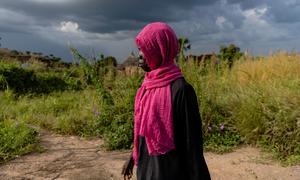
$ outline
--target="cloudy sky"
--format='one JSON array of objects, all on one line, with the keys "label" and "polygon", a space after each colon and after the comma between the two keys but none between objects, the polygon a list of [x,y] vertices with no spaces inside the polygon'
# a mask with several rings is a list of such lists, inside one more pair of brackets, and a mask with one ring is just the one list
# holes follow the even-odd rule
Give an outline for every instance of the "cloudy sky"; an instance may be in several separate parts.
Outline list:
[{"label": "cloudy sky", "polygon": [[68,50],[70,46],[78,48],[81,52],[87,55],[102,53],[106,56],[115,56],[121,63],[131,51],[137,51],[133,39],[144,25],[150,22],[161,21],[169,23],[178,35],[189,38],[193,47],[189,53],[198,54],[218,51],[220,45],[234,43],[244,50],[248,49],[252,54],[265,54],[279,49],[292,50],[300,50],[300,8],[300,0],[23,0],[0,0],[0,34],[2,47],[26,51],[41,52],[47,55],[51,54],[62,57],[70,61],[72,58]]}]

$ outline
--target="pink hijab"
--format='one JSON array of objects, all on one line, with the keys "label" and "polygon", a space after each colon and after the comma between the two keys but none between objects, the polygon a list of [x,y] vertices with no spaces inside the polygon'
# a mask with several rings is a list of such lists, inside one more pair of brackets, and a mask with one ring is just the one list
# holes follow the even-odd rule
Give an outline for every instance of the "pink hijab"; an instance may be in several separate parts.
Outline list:
[{"label": "pink hijab", "polygon": [[135,100],[134,117],[134,150],[133,155],[136,166],[138,159],[138,136],[141,136],[145,137],[149,155],[161,155],[175,148],[173,128],[173,117],[171,93],[171,82],[181,77],[182,77],[181,70],[174,64],[174,60],[179,51],[177,38],[175,33],[167,24],[159,22],[147,24],[136,38],[136,43],[137,45],[143,53],[146,61],[151,70],[152,71],[146,73],[143,83],[137,92]]}]

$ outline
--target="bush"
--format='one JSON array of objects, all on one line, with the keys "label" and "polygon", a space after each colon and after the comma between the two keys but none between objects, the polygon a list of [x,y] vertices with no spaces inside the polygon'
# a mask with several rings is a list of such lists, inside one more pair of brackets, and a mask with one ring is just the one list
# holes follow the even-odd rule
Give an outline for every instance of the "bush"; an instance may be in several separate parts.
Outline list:
[{"label": "bush", "polygon": [[[230,144],[235,145],[241,142],[258,145],[262,146],[273,151],[279,159],[291,162],[290,158],[299,160],[300,154],[299,148],[300,137],[299,118],[300,92],[299,55],[293,53],[289,54],[282,52],[271,56],[253,61],[253,58],[249,57],[243,61],[236,61],[231,71],[224,65],[220,64],[218,68],[214,68],[213,66],[207,67],[206,73],[201,75],[201,67],[196,67],[192,64],[182,66],[186,77],[195,87],[199,100],[201,114],[204,126],[204,139],[206,146],[219,148],[222,145]],[[212,126],[219,127],[223,122],[229,131],[227,136],[217,131],[209,133],[208,128]]]},{"label": "bush", "polygon": [[[261,58],[243,57],[243,60],[235,61],[231,69],[228,68],[228,63],[224,61],[217,65],[213,63],[199,64],[179,62],[186,79],[194,88],[198,97],[198,102],[202,119],[204,144],[206,149],[218,152],[227,152],[242,143],[258,145],[270,150],[280,159],[291,164],[300,161],[300,93],[299,54],[293,53],[281,53]],[[0,89],[9,89],[0,98],[0,119],[20,119],[55,131],[64,134],[74,134],[82,136],[98,136],[103,137],[105,141],[104,145],[108,150],[132,148],[133,139],[133,110],[135,93],[142,81],[142,74],[136,74],[132,76],[124,75],[108,63],[100,66],[85,64],[86,66],[61,71],[57,70],[45,72],[38,72],[27,69],[21,69],[16,65],[6,65],[0,64]],[[49,92],[50,93],[32,97],[28,92],[38,92]],[[24,94],[18,98],[13,98],[20,88]],[[86,88],[81,91],[73,91],[81,88]],[[21,77],[26,78],[19,82]],[[32,86],[33,82],[39,85]],[[82,63],[87,63],[85,58]],[[67,90],[62,92],[57,90]]]},{"label": "bush", "polygon": [[54,91],[75,90],[81,90],[81,85],[80,81],[74,78],[66,77],[61,76],[59,73],[49,73],[45,72],[41,73],[37,73],[30,69],[25,69],[13,64],[8,64],[0,63],[0,91],[2,90],[9,89],[13,91],[16,95],[22,95],[30,93],[37,94],[46,94]]},{"label": "bush", "polygon": [[36,131],[28,126],[23,122],[22,121],[20,122],[12,120],[6,120],[0,119],[0,162],[8,160],[16,157],[23,154],[33,151],[35,148],[35,144],[37,141],[37,131]]},{"label": "bush", "polygon": [[22,119],[28,123],[40,126],[40,127],[58,132],[62,134],[73,134],[83,136],[89,136],[96,135],[96,130],[94,126],[97,116],[94,114],[93,109],[98,109],[96,94],[95,90],[90,90],[88,89],[83,91],[73,91],[57,92],[46,95],[36,96],[24,96],[17,98],[11,97],[10,93],[6,92],[2,95],[0,94],[1,101],[0,102],[0,117],[7,119]]},{"label": "bush", "polygon": [[[104,96],[100,96],[100,102],[102,110],[98,120],[98,125],[99,133],[104,137],[105,141],[104,145],[107,149],[111,150],[122,149],[128,149],[132,147],[133,139],[133,118],[134,100],[136,92],[138,88],[141,83],[141,76],[137,75],[132,77],[127,77],[119,75],[115,81],[112,88],[106,93],[110,93],[111,101],[103,101]],[[111,102],[113,103],[106,103]]]},{"label": "bush", "polygon": [[140,76],[129,77],[118,75],[116,79],[112,84],[113,87],[109,89],[105,87],[99,86],[97,90],[93,89],[87,89],[83,91],[74,91],[56,92],[45,95],[32,97],[28,96],[22,96],[17,99],[10,97],[10,93],[7,92],[0,98],[4,100],[0,102],[0,117],[15,119],[23,118],[26,122],[37,125],[43,128],[50,129],[62,134],[70,134],[84,136],[99,136],[104,138],[105,142],[104,146],[109,150],[122,149],[127,149],[132,146],[133,138],[133,104],[136,91],[141,81]]}]

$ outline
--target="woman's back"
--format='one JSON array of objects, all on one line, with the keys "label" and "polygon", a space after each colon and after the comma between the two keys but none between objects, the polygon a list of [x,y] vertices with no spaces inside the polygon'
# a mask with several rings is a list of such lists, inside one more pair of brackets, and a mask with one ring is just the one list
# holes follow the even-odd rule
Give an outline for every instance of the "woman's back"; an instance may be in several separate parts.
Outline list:
[{"label": "woman's back", "polygon": [[192,86],[186,82],[184,78],[179,78],[171,83],[172,104],[173,112],[174,139],[176,148],[162,155],[154,156],[149,156],[145,139],[144,137],[139,136],[139,148],[138,175],[137,173],[138,180],[176,180],[182,179],[187,180],[210,179],[210,177],[203,153],[201,126],[201,118],[200,118],[196,95]]}]

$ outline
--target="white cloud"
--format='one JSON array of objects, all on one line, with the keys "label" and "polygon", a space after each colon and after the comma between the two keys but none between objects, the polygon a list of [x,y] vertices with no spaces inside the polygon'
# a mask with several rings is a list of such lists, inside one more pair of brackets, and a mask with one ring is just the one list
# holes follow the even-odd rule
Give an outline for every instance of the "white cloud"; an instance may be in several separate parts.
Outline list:
[{"label": "white cloud", "polygon": [[81,31],[79,28],[79,27],[78,23],[70,21],[63,21],[60,23],[60,27],[58,29],[63,32],[78,33],[82,32]]},{"label": "white cloud", "polygon": [[263,19],[263,17],[266,13],[268,9],[266,8],[268,7],[264,7],[262,8],[255,8],[247,10],[244,11],[243,14],[246,18],[246,22],[247,21],[253,24],[253,25],[257,24],[262,25],[266,25],[268,24],[266,20]]},{"label": "white cloud", "polygon": [[105,40],[117,40],[126,39],[135,32],[133,31],[117,31],[113,33],[100,33],[84,31],[85,30],[80,29],[79,25],[77,22],[69,21],[62,21],[59,26],[52,28],[53,30],[50,29],[52,35],[46,35],[49,33],[49,29],[47,33],[43,34],[43,36],[49,36],[51,40],[52,39],[57,42],[57,38],[52,38],[54,34],[54,36],[60,36],[65,37],[62,39],[80,39],[79,43],[86,44],[90,44],[91,42]]},{"label": "white cloud", "polygon": [[226,18],[222,16],[218,16],[215,23],[217,23],[215,24],[221,28],[223,28],[225,21],[226,23]]}]

